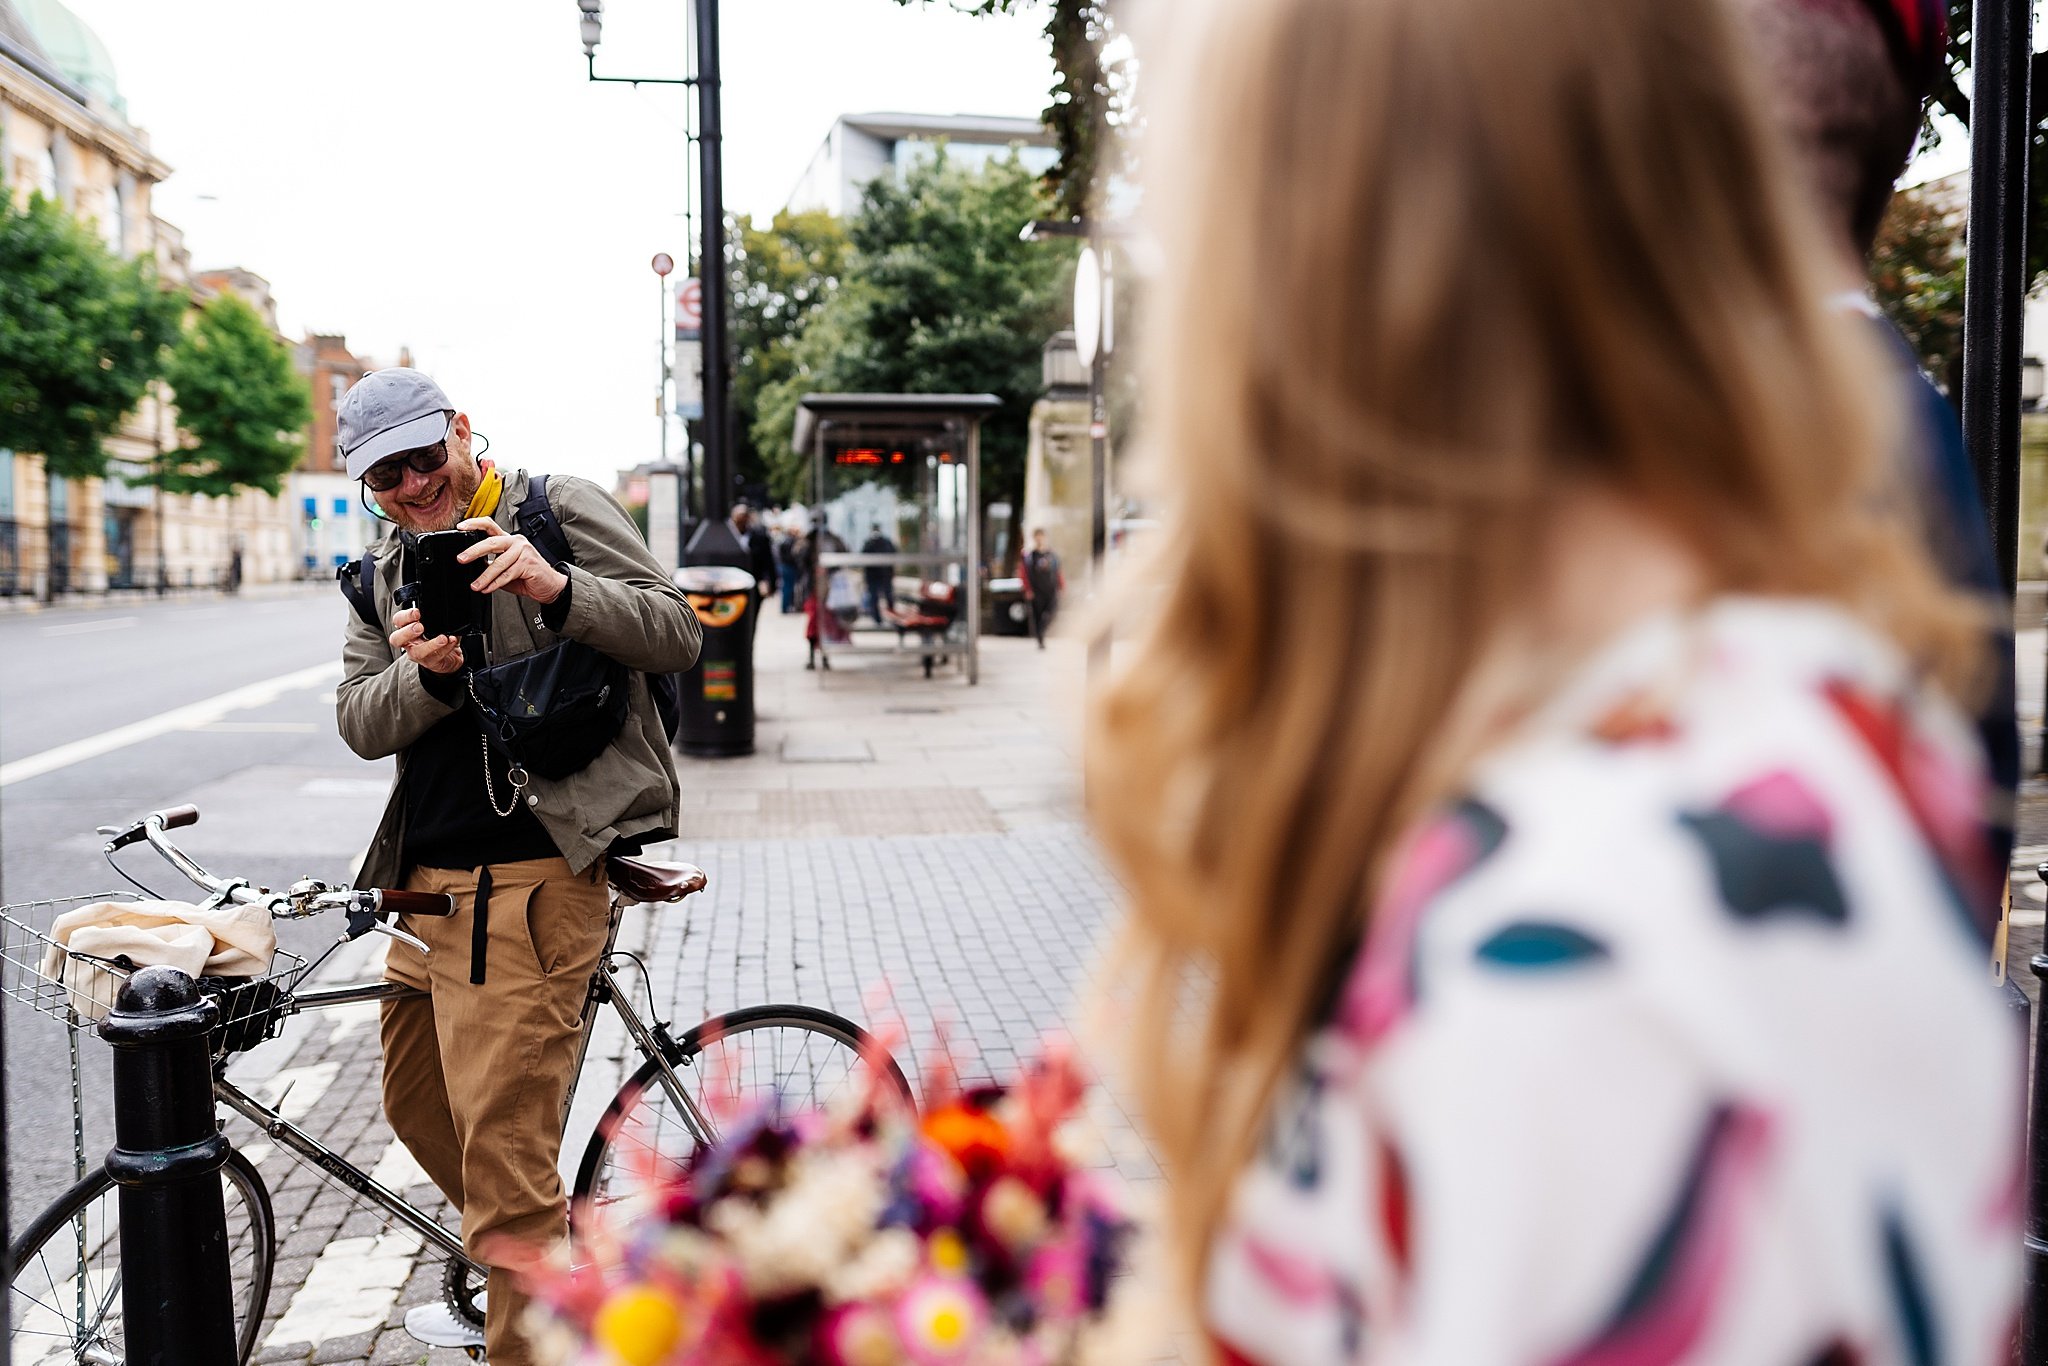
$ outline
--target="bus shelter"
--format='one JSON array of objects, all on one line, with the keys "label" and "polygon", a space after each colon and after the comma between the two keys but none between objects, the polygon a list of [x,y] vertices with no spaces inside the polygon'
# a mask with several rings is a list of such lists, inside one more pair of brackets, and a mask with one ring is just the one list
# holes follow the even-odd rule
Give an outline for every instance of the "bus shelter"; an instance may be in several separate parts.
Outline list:
[{"label": "bus shelter", "polygon": [[977,683],[980,604],[979,430],[986,417],[1001,406],[990,394],[810,394],[800,400],[793,447],[810,460],[812,507],[806,545],[810,570],[807,626],[825,668],[837,657],[890,655],[920,661],[929,677],[936,666],[957,664],[970,684]]}]

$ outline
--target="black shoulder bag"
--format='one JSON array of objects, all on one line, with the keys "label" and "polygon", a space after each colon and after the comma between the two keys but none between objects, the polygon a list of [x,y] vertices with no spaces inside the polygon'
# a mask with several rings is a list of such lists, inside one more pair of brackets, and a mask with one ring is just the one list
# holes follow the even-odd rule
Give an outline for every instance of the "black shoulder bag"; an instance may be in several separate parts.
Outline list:
[{"label": "black shoulder bag", "polygon": [[[582,642],[564,639],[542,651],[467,673],[470,697],[487,741],[517,768],[549,780],[565,778],[585,768],[615,740],[623,728],[630,705],[630,672],[624,665]],[[517,508],[517,527],[538,546],[566,545],[545,496],[545,476],[535,476],[528,497]],[[520,774],[513,774],[515,788],[523,785]]]}]

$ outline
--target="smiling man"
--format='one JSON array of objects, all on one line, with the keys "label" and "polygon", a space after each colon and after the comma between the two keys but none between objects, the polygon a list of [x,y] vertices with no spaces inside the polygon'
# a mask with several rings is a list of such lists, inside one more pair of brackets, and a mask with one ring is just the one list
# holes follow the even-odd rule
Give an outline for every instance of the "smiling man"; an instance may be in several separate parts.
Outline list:
[{"label": "smiling man", "polygon": [[[393,1129],[458,1209],[469,1254],[490,1265],[486,1326],[482,1334],[451,1305],[420,1305],[407,1315],[407,1330],[432,1346],[487,1347],[495,1366],[521,1366],[534,1360],[517,1322],[524,1302],[498,1264],[508,1245],[545,1246],[566,1236],[566,1201],[557,1169],[563,1104],[575,1065],[580,1009],[608,928],[604,856],[674,836],[679,782],[646,676],[689,668],[702,640],[698,620],[623,510],[606,492],[582,479],[507,474],[474,454],[470,421],[425,374],[403,367],[370,373],[344,397],[337,418],[345,465],[393,528],[342,582],[352,604],[337,702],[341,737],[367,760],[397,755],[397,781],[356,883],[452,893],[457,915],[404,923],[431,953],[392,943],[385,975],[427,994],[383,1005],[384,1105]],[[629,704],[616,735],[584,765],[550,779],[524,770],[485,739],[456,639],[425,635],[417,608],[399,606],[401,586],[414,582],[417,537],[458,528],[485,533],[460,559],[488,561],[473,590],[488,595],[486,650],[496,665],[552,648],[586,648],[630,670]],[[552,558],[533,542],[544,518],[554,526],[540,541],[569,551]]]}]

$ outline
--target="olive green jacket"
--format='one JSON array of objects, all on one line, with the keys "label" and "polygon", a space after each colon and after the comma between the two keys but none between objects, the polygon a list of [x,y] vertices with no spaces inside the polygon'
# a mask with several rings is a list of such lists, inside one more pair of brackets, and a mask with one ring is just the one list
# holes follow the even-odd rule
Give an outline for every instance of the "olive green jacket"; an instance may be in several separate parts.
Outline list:
[{"label": "olive green jacket", "polygon": [[[539,604],[505,591],[491,594],[491,639],[494,663],[539,651],[565,636],[584,642],[633,670],[629,716],[613,745],[584,769],[559,781],[532,778],[525,799],[571,867],[583,872],[622,837],[651,841],[675,836],[680,783],[645,674],[684,671],[697,660],[702,630],[692,608],[647,547],[629,515],[602,488],[580,478],[549,477],[548,500],[572,550],[570,606],[560,636],[542,624]],[[337,704],[339,732],[349,747],[366,760],[398,755],[398,773],[382,820],[354,880],[358,886],[400,886],[404,827],[403,786],[408,747],[461,705],[441,702],[424,687],[419,666],[387,643],[401,571],[400,534],[393,527],[378,545],[373,587],[381,630],[349,612]],[[495,516],[508,531],[528,488],[524,470],[509,473]]]}]

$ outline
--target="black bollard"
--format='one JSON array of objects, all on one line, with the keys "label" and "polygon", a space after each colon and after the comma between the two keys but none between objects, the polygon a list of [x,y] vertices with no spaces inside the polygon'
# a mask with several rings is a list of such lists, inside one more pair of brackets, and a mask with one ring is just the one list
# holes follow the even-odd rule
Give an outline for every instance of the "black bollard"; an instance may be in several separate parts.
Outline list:
[{"label": "black bollard", "polygon": [[231,1149],[216,1125],[208,1035],[220,1011],[189,976],[172,968],[152,967],[139,970],[124,984],[99,1033],[112,1046],[116,1146],[105,1161],[107,1171],[119,1185],[120,1242],[126,1366],[234,1366],[238,1355],[220,1170]]}]

